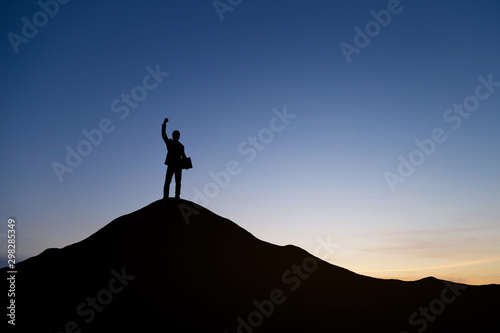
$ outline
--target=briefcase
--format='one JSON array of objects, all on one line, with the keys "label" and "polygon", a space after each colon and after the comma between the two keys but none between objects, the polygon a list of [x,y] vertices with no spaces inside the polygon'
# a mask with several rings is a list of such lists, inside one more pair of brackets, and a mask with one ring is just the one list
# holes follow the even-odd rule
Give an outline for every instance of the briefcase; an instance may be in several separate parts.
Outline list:
[{"label": "briefcase", "polygon": [[193,167],[192,164],[191,158],[189,157],[182,159],[181,160],[182,169],[189,169]]}]

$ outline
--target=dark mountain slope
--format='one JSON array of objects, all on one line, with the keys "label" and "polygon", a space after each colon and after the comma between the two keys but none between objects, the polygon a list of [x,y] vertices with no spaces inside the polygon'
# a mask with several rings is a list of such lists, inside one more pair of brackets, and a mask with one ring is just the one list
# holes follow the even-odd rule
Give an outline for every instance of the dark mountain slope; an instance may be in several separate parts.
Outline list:
[{"label": "dark mountain slope", "polygon": [[495,319],[499,311],[500,286],[467,286],[453,284],[432,278],[411,282],[370,278],[327,263],[294,246],[277,246],[258,239],[234,223],[187,201],[170,199],[155,202],[135,212],[116,219],[86,239],[61,249],[50,249],[17,265],[16,296],[16,328],[41,332],[110,332],[114,331],[237,332],[395,332],[495,332],[500,326]]}]

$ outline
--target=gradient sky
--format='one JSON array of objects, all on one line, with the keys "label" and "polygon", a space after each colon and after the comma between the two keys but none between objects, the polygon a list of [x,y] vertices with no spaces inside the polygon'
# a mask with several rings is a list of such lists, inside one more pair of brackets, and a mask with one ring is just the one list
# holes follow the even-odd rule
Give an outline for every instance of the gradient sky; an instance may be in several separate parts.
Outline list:
[{"label": "gradient sky", "polygon": [[[493,1],[372,1],[231,1],[235,5],[220,14],[211,1],[124,1],[73,1],[48,8],[53,17],[42,14],[38,1],[2,1],[0,8],[1,35],[0,126],[1,163],[0,194],[2,258],[6,249],[7,218],[17,219],[18,259],[28,258],[50,247],[62,247],[87,237],[117,217],[136,210],[161,198],[166,168],[163,164],[166,150],[160,134],[163,117],[169,117],[168,132],[178,128],[188,156],[192,156],[194,168],[184,172],[181,197],[194,201],[196,190],[209,196],[197,201],[218,214],[232,220],[262,240],[282,245],[295,244],[334,264],[370,276],[411,280],[430,276],[473,284],[500,283],[500,130],[500,83],[484,86],[484,81],[500,82],[500,3]],[[67,146],[74,150],[85,137],[82,131],[94,131],[103,121],[109,130],[72,171],[58,178],[51,164],[55,161],[66,165]],[[221,173],[229,163],[238,163],[238,172],[225,180]],[[398,176],[398,168],[405,174],[391,187],[386,179],[387,171]],[[412,172],[400,164],[411,157],[417,165]],[[453,106],[465,103],[474,111],[459,113]],[[360,46],[346,58],[340,45],[353,47]],[[427,144],[427,155],[419,152],[415,139]],[[436,128],[441,142],[429,144]],[[377,24],[371,11],[379,14],[384,26]],[[27,26],[35,21],[40,25],[36,33]],[[282,121],[275,115],[286,112],[290,117]],[[221,176],[217,186],[210,173]],[[369,36],[356,35],[368,27]],[[147,74],[157,71],[157,81]]]}]

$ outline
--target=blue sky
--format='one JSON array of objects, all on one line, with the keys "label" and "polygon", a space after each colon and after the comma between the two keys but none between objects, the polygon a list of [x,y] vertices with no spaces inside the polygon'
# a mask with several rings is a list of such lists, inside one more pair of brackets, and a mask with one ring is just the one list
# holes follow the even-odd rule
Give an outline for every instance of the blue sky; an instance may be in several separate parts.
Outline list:
[{"label": "blue sky", "polygon": [[[333,263],[370,276],[416,279],[430,275],[470,283],[500,283],[500,219],[499,198],[500,136],[498,129],[500,98],[499,42],[500,4],[488,1],[298,1],[232,1],[231,9],[219,14],[211,1],[90,1],[61,4],[44,0],[53,16],[46,15],[37,1],[4,1],[1,5],[0,81],[2,121],[0,125],[2,237],[3,251],[8,217],[17,219],[18,258],[33,256],[50,247],[59,247],[81,240],[116,218],[162,197],[165,147],[160,134],[162,118],[169,117],[168,132],[177,129],[195,168],[184,172],[181,197],[194,201],[196,191],[213,191],[204,206],[230,219],[262,239],[277,244],[295,244]],[[66,165],[67,146],[76,151],[78,147],[88,154],[69,172],[58,177],[53,168],[54,161]],[[444,118],[446,111],[467,101],[470,109],[458,128]],[[239,173],[230,176],[228,184],[217,185],[210,174],[220,174],[231,160],[237,162]],[[371,41],[346,58],[340,46],[344,42],[356,48],[357,26]],[[430,154],[419,153],[415,140],[428,143],[437,128],[447,140],[435,144]],[[109,133],[93,136],[98,145],[85,146],[83,130],[93,134],[104,120]],[[401,158],[410,161],[410,154],[418,164],[407,178],[397,173]],[[26,20],[40,25],[28,38],[22,35]],[[390,185],[386,179],[387,171],[405,180]],[[25,39],[23,43],[11,42],[13,34]],[[385,21],[383,26],[375,20],[372,10]],[[289,114],[284,123],[276,114]],[[333,247],[320,246],[329,240]]]}]

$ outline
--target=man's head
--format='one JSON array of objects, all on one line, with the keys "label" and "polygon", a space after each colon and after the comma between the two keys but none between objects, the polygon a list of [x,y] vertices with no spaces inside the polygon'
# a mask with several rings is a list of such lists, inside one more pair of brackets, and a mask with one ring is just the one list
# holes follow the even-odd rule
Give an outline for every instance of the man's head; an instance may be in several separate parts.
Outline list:
[{"label": "man's head", "polygon": [[172,138],[176,141],[178,141],[180,137],[180,132],[177,130],[176,130],[172,132]]}]

